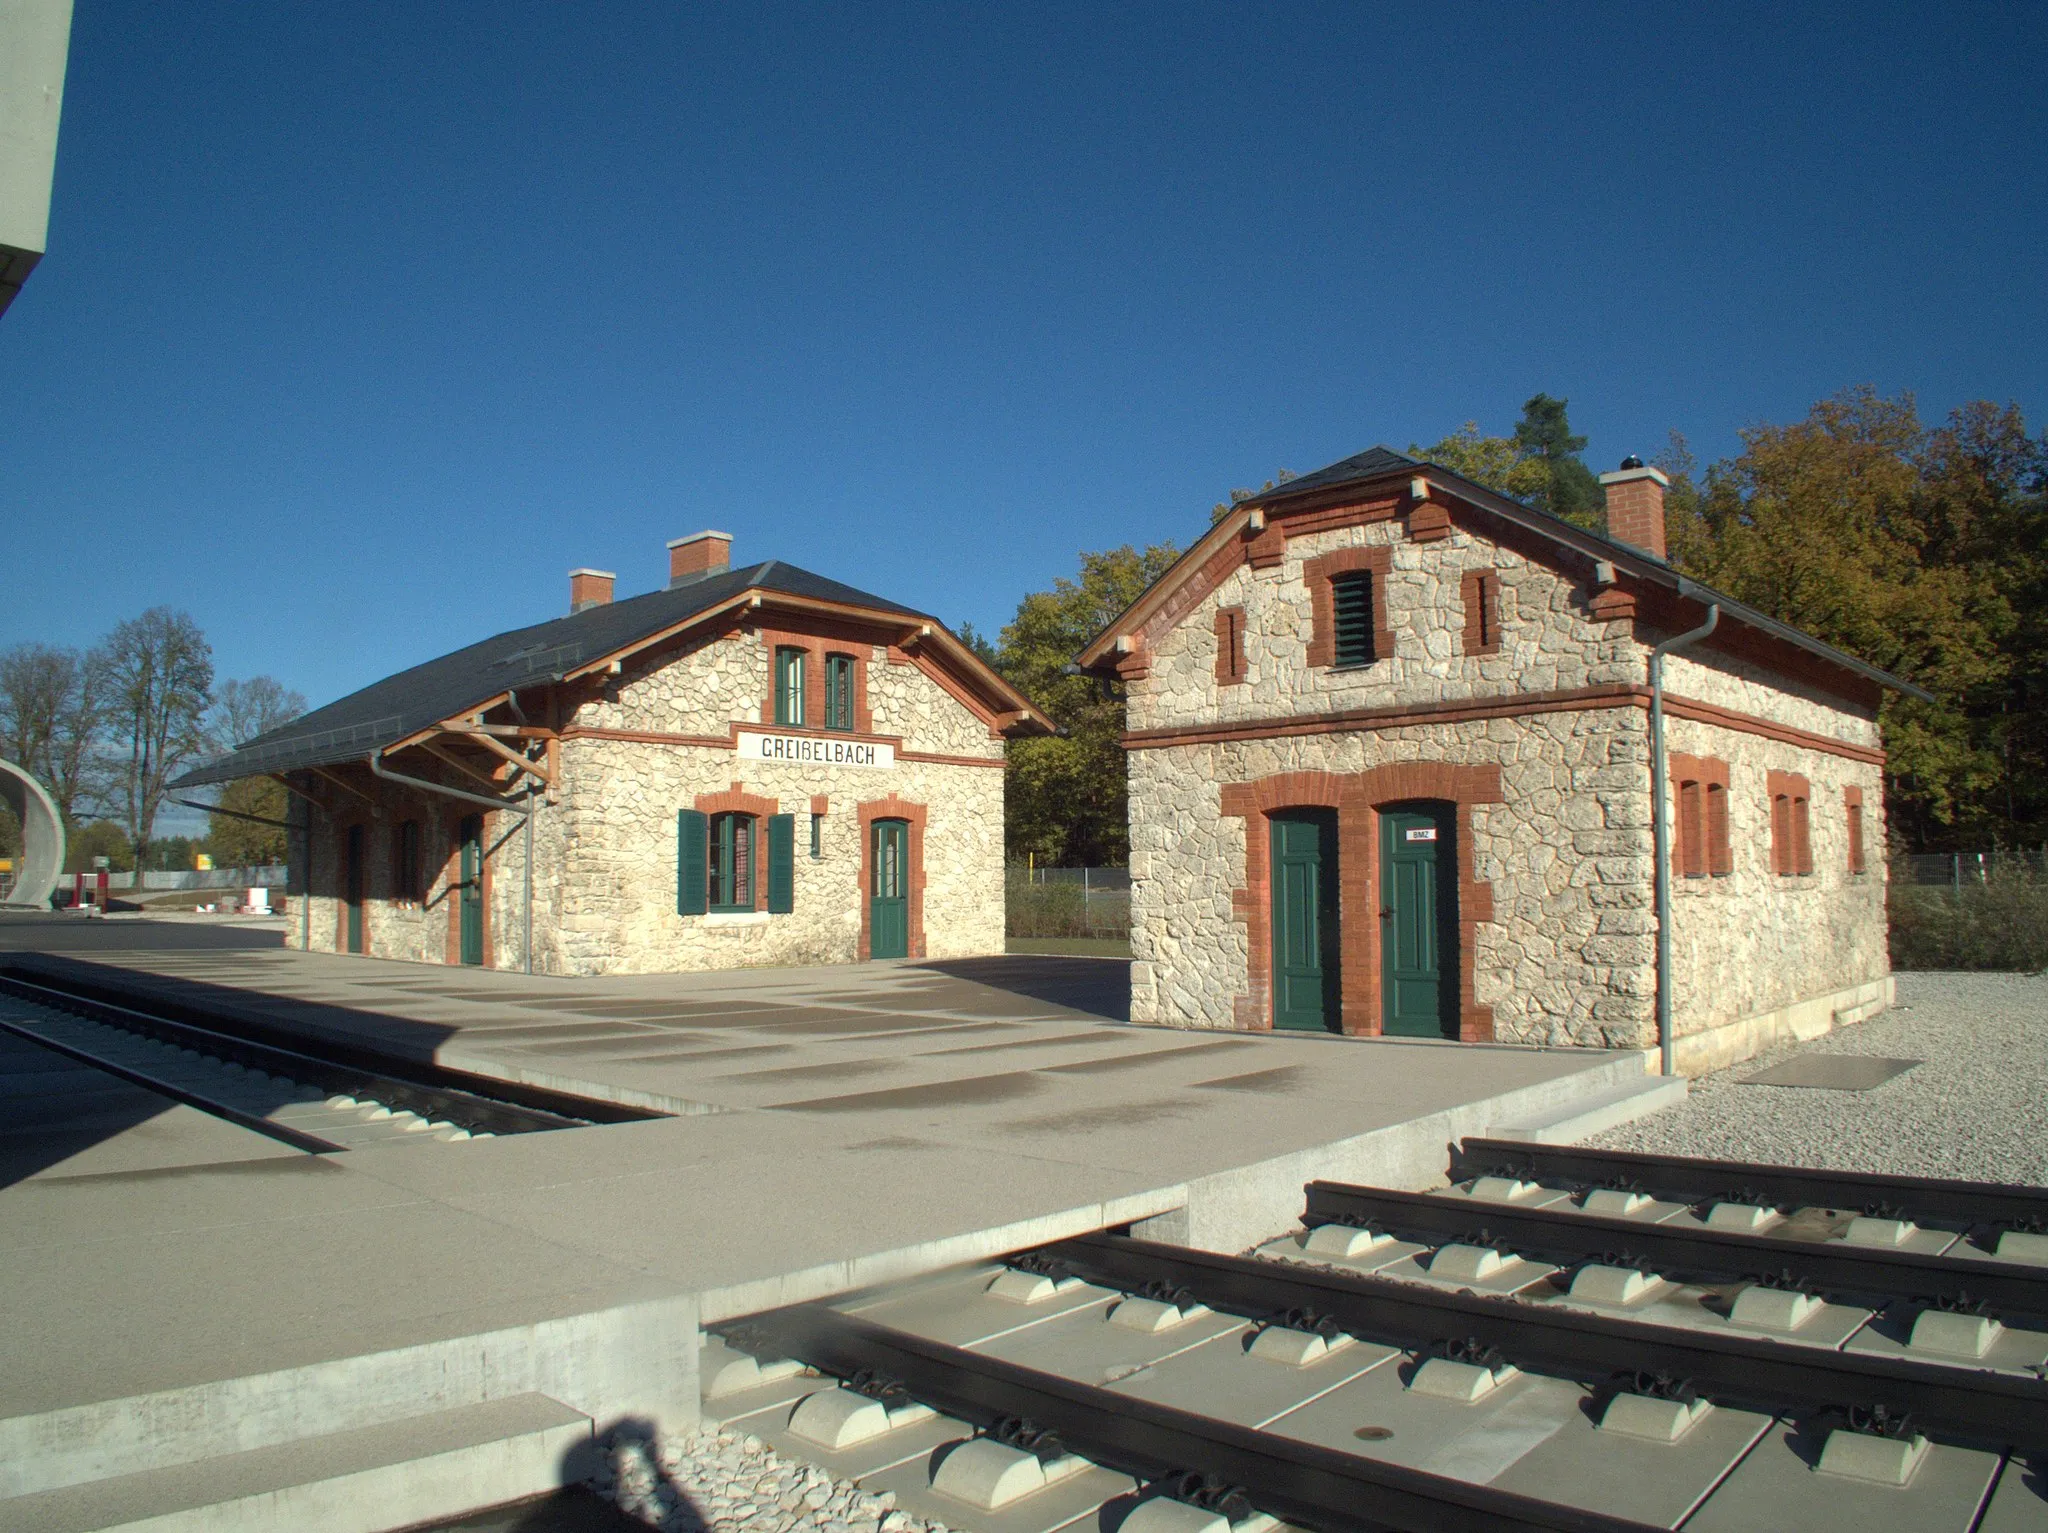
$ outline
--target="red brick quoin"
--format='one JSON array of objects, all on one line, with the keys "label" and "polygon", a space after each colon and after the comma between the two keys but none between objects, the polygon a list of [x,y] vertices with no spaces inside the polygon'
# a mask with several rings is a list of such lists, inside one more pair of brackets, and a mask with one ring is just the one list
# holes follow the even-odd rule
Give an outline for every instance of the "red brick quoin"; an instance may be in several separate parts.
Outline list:
[{"label": "red brick quoin", "polygon": [[1474,999],[1474,949],[1477,924],[1493,920],[1492,887],[1474,877],[1472,805],[1503,802],[1498,766],[1422,762],[1385,765],[1355,774],[1316,772],[1285,773],[1221,788],[1221,814],[1245,820],[1246,862],[1244,886],[1232,892],[1234,916],[1247,924],[1249,941],[1247,992],[1234,1002],[1235,1025],[1251,1031],[1272,1027],[1269,813],[1308,806],[1337,810],[1342,1032],[1353,1036],[1378,1036],[1382,1030],[1379,814],[1384,807],[1417,801],[1447,802],[1455,806],[1459,1040],[1469,1042],[1493,1041],[1493,1013]]},{"label": "red brick quoin", "polygon": [[876,820],[898,819],[908,822],[910,828],[907,876],[908,920],[908,958],[922,960],[926,955],[923,909],[925,878],[923,858],[927,819],[927,806],[906,802],[892,792],[887,798],[860,803],[857,807],[860,837],[859,903],[860,915],[858,957],[863,963],[871,959],[870,894],[872,874],[873,825]]}]

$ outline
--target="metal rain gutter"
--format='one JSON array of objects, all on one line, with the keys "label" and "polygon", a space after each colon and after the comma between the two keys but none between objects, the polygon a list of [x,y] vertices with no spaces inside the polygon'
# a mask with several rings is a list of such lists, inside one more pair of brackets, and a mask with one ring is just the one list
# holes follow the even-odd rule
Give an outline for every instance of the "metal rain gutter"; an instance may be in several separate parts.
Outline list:
[{"label": "metal rain gutter", "polygon": [[1657,923],[1656,962],[1656,1011],[1661,1072],[1665,1077],[1675,1074],[1671,995],[1671,934],[1670,835],[1664,731],[1663,692],[1663,657],[1709,636],[1716,630],[1720,614],[1720,603],[1710,601],[1703,625],[1665,640],[1650,651],[1648,666],[1651,691],[1650,712],[1654,877],[1654,912]]}]

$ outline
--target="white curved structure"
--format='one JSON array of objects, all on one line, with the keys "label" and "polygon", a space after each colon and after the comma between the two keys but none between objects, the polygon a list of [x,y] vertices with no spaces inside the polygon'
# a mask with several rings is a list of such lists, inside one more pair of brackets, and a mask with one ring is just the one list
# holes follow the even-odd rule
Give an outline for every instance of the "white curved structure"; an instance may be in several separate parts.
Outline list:
[{"label": "white curved structure", "polygon": [[34,908],[47,911],[63,866],[66,842],[62,820],[55,804],[40,782],[24,769],[11,762],[0,760],[0,798],[13,810],[22,828],[23,850],[18,863],[14,884],[3,905],[7,908]]}]

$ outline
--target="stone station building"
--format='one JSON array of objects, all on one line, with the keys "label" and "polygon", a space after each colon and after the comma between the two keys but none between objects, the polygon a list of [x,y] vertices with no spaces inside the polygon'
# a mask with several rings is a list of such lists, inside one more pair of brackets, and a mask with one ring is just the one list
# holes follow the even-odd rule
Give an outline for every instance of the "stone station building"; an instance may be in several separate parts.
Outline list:
[{"label": "stone station building", "polygon": [[1512,502],[1439,467],[1377,448],[1238,504],[1080,656],[1081,667],[1122,682],[1127,694],[1135,1020],[1199,1027],[1325,1029],[1354,1034],[1652,1049],[1660,1042],[1651,755],[1651,649],[1716,617],[1716,627],[1662,662],[1670,868],[1670,1025],[1677,1068],[1695,1073],[1888,1004],[1880,694],[1907,684],[1681,576],[1664,560],[1664,476],[1631,460],[1607,485],[1607,537]]},{"label": "stone station building", "polygon": [[291,944],[315,950],[576,976],[1002,953],[1004,945],[1003,748],[1006,736],[1051,732],[1035,709],[932,617],[777,561],[730,569],[728,534],[709,531],[671,543],[668,587],[614,603],[609,572],[572,571],[570,616],[495,637],[386,679],[257,739],[179,780],[182,787],[273,775],[294,795]]}]

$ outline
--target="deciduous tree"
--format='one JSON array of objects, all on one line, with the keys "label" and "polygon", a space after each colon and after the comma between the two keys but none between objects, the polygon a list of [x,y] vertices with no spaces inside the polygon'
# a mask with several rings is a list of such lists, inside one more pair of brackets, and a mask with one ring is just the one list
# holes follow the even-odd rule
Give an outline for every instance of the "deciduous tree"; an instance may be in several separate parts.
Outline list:
[{"label": "deciduous tree", "polygon": [[1121,744],[1125,713],[1121,687],[1067,671],[1075,656],[1146,589],[1180,554],[1173,544],[1162,544],[1140,551],[1130,546],[1080,555],[1079,579],[1058,578],[1051,591],[1028,594],[1000,635],[999,669],[1060,727],[1059,736],[1015,740],[1009,746],[1006,778],[1007,846],[1011,856],[1053,865],[1120,865],[1128,860],[1126,767]]},{"label": "deciduous tree", "polygon": [[160,606],[119,625],[101,648],[109,687],[109,725],[118,767],[119,805],[138,857],[145,855],[168,781],[179,769],[206,751],[205,721],[210,702],[213,673],[210,646],[190,616]]},{"label": "deciduous tree", "polygon": [[2048,443],[2031,438],[2017,408],[1972,403],[1935,431],[1922,427],[1911,395],[1888,398],[1865,386],[1820,401],[1801,422],[1747,429],[1742,454],[1710,468],[1696,494],[1688,477],[1675,483],[1667,529],[1674,562],[1710,585],[1932,691],[1933,703],[1889,695],[1884,705],[1891,826],[1906,844],[1919,848],[2033,840],[2043,834],[2040,780],[2048,770],[2038,718],[2045,655],[2037,612],[2044,576],[2041,477],[2048,464]]}]

